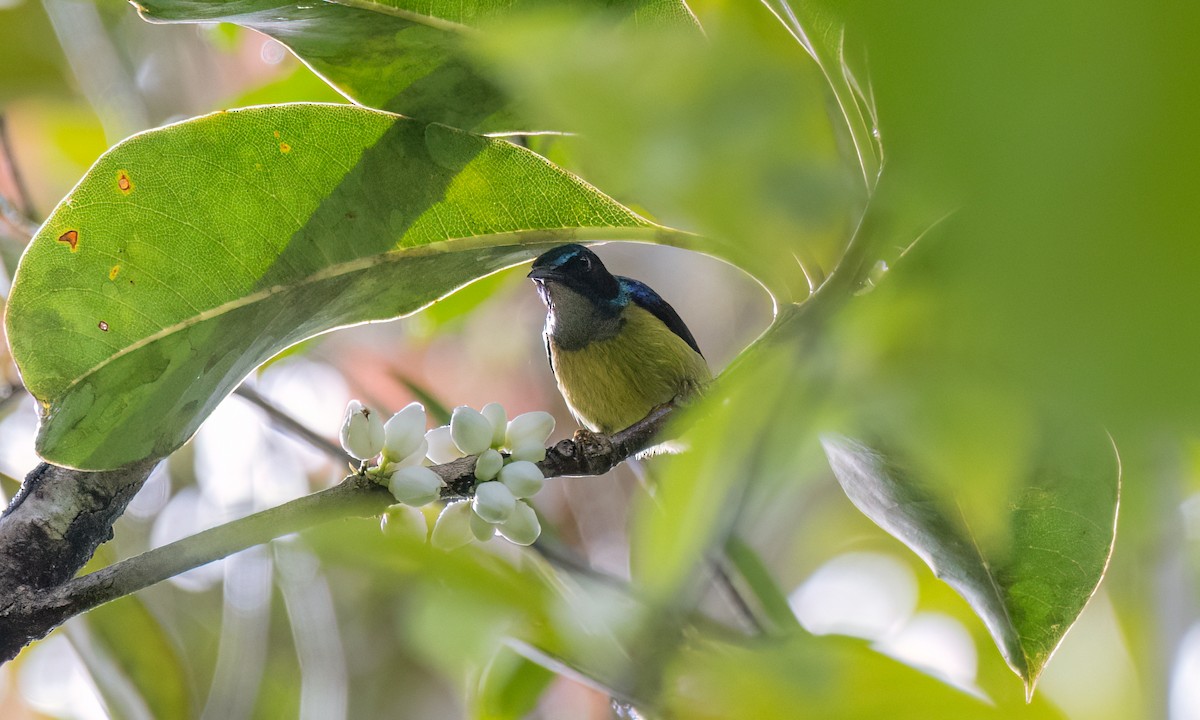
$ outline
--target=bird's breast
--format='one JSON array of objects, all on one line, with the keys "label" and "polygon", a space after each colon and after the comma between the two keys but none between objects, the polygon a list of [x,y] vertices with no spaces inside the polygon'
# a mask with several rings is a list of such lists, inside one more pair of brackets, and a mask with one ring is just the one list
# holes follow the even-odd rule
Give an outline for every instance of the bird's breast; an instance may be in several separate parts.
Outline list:
[{"label": "bird's breast", "polygon": [[564,398],[578,419],[593,430],[611,433],[629,426],[646,416],[650,410],[708,381],[711,376],[704,359],[649,312],[637,306],[631,306],[624,312],[621,332],[605,339],[591,341],[581,347],[570,347],[558,342],[553,334],[546,335],[557,382]]}]

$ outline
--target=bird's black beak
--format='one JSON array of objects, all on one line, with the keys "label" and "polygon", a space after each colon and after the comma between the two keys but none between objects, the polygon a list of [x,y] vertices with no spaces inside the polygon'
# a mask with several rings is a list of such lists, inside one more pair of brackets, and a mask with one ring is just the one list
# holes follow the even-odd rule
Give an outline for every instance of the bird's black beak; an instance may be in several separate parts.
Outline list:
[{"label": "bird's black beak", "polygon": [[553,268],[547,267],[534,267],[526,276],[536,282],[549,280],[552,281],[562,279],[562,273]]}]

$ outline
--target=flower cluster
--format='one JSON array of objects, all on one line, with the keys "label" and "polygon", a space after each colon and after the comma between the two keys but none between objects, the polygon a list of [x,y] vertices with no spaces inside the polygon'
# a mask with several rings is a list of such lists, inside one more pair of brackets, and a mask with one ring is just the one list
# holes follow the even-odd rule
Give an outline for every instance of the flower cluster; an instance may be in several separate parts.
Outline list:
[{"label": "flower cluster", "polygon": [[341,443],[348,453],[364,463],[365,471],[387,487],[400,504],[389,508],[382,521],[385,531],[424,535],[428,525],[418,508],[439,499],[445,484],[428,465],[447,463],[466,456],[476,456],[474,472],[476,482],[472,499],[452,502],[442,510],[433,528],[432,543],[446,550],[456,548],[475,540],[485,541],[497,534],[518,545],[530,545],[542,531],[536,513],[526,500],[542,489],[544,478],[536,463],[545,458],[545,444],[554,428],[554,418],[546,412],[529,412],[508,420],[503,406],[491,402],[479,411],[464,405],[454,409],[450,424],[427,431],[424,406],[413,402],[385,422],[355,399],[349,403],[341,434]]}]

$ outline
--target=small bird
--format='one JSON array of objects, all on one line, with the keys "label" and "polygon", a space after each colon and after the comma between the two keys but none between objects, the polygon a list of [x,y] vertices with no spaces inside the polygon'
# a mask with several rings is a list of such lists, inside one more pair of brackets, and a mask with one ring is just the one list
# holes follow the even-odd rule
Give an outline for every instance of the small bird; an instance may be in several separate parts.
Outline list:
[{"label": "small bird", "polygon": [[592,431],[610,434],[635,424],[657,406],[690,394],[711,380],[711,374],[695,340],[678,313],[650,287],[636,280],[611,274],[594,252],[575,243],[553,248],[536,259],[529,274],[548,310],[544,332],[546,350],[560,391],[575,418]]}]

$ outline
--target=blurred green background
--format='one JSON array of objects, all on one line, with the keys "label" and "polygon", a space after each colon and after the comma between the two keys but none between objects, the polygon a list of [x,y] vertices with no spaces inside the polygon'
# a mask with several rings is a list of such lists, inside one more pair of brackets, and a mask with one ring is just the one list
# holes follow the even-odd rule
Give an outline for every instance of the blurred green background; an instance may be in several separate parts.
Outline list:
[{"label": "blurred green background", "polygon": [[[887,271],[813,339],[786,343],[746,370],[730,411],[696,429],[701,451],[663,464],[662,522],[631,472],[550,482],[537,507],[563,546],[606,575],[635,578],[646,595],[687,587],[706,614],[737,629],[737,614],[696,561],[709,535],[733,532],[757,549],[806,630],[838,636],[744,648],[738,632],[701,637],[667,664],[665,709],[680,717],[941,717],[1200,718],[1200,376],[1198,80],[1200,10],[1184,3],[828,2],[794,5],[842,40],[845,63],[874,105],[885,162],[878,198]],[[641,601],[588,574],[567,575],[497,542],[452,559],[381,537],[372,521],[344,522],[215,563],[75,620],[0,669],[0,715],[7,717],[490,717],[609,718],[609,696],[571,673],[552,679],[498,651],[515,627],[535,628],[543,643],[582,653],[600,672],[633,665],[627,640]],[[531,118],[578,135],[530,137],[531,147],[660,222],[722,239],[746,268],[800,263],[812,278],[831,272],[866,202],[860,168],[824,77],[780,16],[754,1],[691,2],[707,38],[629,36],[554,9],[496,20],[468,49]],[[1005,482],[1034,445],[1042,414],[1109,431],[1121,453],[1124,488],[1115,550],[1106,580],[1046,670],[1031,707],[972,610],[914,556],[857,512],[831,477],[816,435],[844,427],[882,432],[930,472],[1001,515]],[[147,25],[123,2],[0,0],[0,107],[12,152],[0,167],[0,194],[35,221],[45,216],[106,147],[137,131],[226,107],[303,100],[346,102],[272,39],[228,25]],[[572,430],[540,348],[541,307],[518,268],[483,280],[406,321],[347,329],[309,342],[258,373],[256,387],[309,426],[333,437],[348,397],[396,410],[413,398],[412,382],[451,406],[500,400],[510,412],[553,409],[563,438]],[[108,562],[336,482],[345,470],[270,427],[260,412],[235,396],[146,484],[99,561]],[[615,271],[645,280],[680,310],[715,369],[724,367],[771,322],[771,299],[742,272],[714,259],[665,248],[610,243],[598,251]],[[0,471],[19,478],[32,467],[33,402],[15,394],[0,425]],[[0,222],[7,277],[26,235],[12,218]],[[932,677],[992,698],[992,708]]]}]

